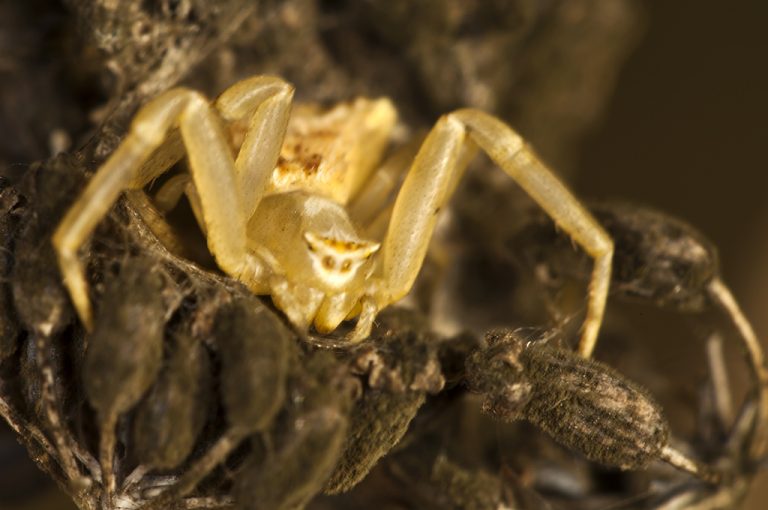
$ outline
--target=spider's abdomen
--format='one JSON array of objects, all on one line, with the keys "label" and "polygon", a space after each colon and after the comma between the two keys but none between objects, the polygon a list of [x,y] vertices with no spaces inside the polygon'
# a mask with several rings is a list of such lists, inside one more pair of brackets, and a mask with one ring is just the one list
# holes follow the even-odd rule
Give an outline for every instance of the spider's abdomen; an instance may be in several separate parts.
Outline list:
[{"label": "spider's abdomen", "polygon": [[396,119],[395,109],[388,99],[374,100],[359,98],[353,102],[340,104],[324,112],[314,105],[300,105],[294,109],[276,167],[267,192],[278,193],[301,190],[329,197],[341,204],[346,204],[365,181],[380,161]]}]

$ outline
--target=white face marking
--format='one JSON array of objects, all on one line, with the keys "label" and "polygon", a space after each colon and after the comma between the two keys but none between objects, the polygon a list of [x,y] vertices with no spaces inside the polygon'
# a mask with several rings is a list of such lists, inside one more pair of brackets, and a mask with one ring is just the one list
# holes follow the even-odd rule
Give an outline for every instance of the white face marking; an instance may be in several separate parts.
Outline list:
[{"label": "white face marking", "polygon": [[307,231],[304,235],[312,264],[313,273],[328,287],[340,290],[346,287],[356,274],[358,270],[380,247],[379,243],[362,240],[342,240],[317,234]]}]

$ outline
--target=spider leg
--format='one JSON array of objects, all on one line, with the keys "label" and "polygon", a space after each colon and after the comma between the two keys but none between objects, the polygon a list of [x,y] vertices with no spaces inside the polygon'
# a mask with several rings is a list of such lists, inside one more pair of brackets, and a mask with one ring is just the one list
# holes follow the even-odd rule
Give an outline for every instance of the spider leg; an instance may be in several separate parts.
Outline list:
[{"label": "spider leg", "polygon": [[[221,94],[214,104],[221,117],[230,123],[230,129],[246,129],[235,163],[235,172],[238,176],[241,204],[246,218],[250,218],[255,210],[276,164],[289,119],[291,102],[294,90],[292,86],[279,78],[268,76],[257,76],[238,82]],[[155,195],[154,202],[162,212],[167,212],[174,208],[183,194],[187,195],[200,225],[204,229],[200,201],[188,175],[180,174],[169,179]]]},{"label": "spider leg", "polygon": [[396,188],[409,167],[418,150],[423,138],[417,138],[399,148],[383,162],[380,167],[376,170],[352,199],[348,207],[349,217],[358,225],[366,227],[375,222],[391,199],[392,192]]},{"label": "spider leg", "polygon": [[294,90],[292,86],[279,78],[268,76],[258,76],[237,82],[221,94],[214,103],[222,118],[230,123],[230,129],[237,126],[246,130],[234,166],[241,198],[240,204],[246,218],[251,218],[263,196],[277,162],[284,139],[289,119]]},{"label": "spider leg", "polygon": [[158,210],[163,213],[167,213],[174,209],[180,200],[182,195],[186,195],[195,218],[202,232],[207,236],[207,231],[204,219],[201,202],[193,181],[190,175],[185,173],[174,176],[164,183],[155,195],[153,199],[153,203]]},{"label": "spider leg", "polygon": [[497,118],[476,110],[462,109],[445,116],[438,121],[419,152],[397,198],[383,249],[382,276],[387,293],[379,300],[388,303],[397,300],[409,291],[423,262],[434,227],[437,213],[449,198],[462,170],[460,150],[467,137],[484,151],[538,203],[553,219],[560,228],[571,236],[595,261],[590,284],[586,316],[579,345],[579,353],[586,357],[590,356],[594,348],[604,312],[610,280],[613,243],[610,237],[591,215],[554,175],[515,131]]},{"label": "spider leg", "polygon": [[191,177],[187,173],[182,173],[169,178],[160,188],[155,194],[153,198],[153,202],[157,209],[162,213],[167,213],[174,209],[178,203],[181,197],[186,191],[188,185],[191,181]]},{"label": "spider leg", "polygon": [[161,212],[151,200],[149,196],[142,190],[134,190],[126,191],[125,196],[127,201],[138,214],[149,229],[161,243],[169,252],[181,257],[188,258],[192,258],[186,248],[184,241],[165,219]]},{"label": "spider leg", "polygon": [[376,271],[381,283],[375,296],[377,308],[381,309],[405,296],[410,290],[420,270],[427,252],[440,209],[447,200],[450,190],[467,163],[460,157],[465,140],[465,130],[461,123],[448,116],[443,116],[429,133],[416,156],[399,192],[391,212],[391,217],[382,246],[381,262]]},{"label": "spider leg", "polygon": [[58,255],[59,265],[77,312],[86,327],[92,327],[92,314],[83,267],[77,256],[77,251],[124,190],[141,188],[163,170],[144,171],[144,163],[163,142],[170,131],[178,126],[189,157],[191,173],[200,197],[206,226],[209,233],[208,244],[220,267],[227,273],[237,275],[246,261],[246,220],[239,205],[240,200],[231,152],[220,120],[203,95],[181,88],[168,91],[147,104],[137,114],[125,139],[89,182],[81,196],[67,213],[53,236],[53,243]]}]

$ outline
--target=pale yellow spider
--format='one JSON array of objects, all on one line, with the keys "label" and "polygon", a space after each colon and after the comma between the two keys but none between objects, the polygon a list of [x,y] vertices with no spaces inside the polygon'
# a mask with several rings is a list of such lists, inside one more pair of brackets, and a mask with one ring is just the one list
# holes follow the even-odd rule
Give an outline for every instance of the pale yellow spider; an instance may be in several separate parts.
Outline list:
[{"label": "pale yellow spider", "polygon": [[[396,154],[381,165],[381,159],[396,122],[396,112],[389,99],[358,99],[324,111],[312,106],[297,106],[291,116],[293,87],[277,77],[259,76],[236,83],[211,103],[200,93],[179,87],[164,93],[139,110],[123,142],[101,167],[61,222],[53,237],[61,271],[79,317],[89,329],[92,324],[91,304],[78,249],[125,189],[141,189],[187,153],[190,175],[173,178],[158,191],[157,201],[164,210],[172,207],[183,193],[187,195],[219,268],[258,294],[269,295],[299,331],[307,331],[312,323],[319,333],[332,332],[342,321],[358,316],[357,324],[346,339],[353,343],[368,337],[378,311],[408,294],[423,263],[439,211],[448,200],[478,146],[513,179],[595,260],[579,351],[584,357],[592,353],[603,316],[610,278],[613,243],[602,227],[540,160],[516,132],[498,119],[477,110],[461,109],[440,117],[413,158]],[[392,207],[386,202],[399,177],[411,165]]]}]

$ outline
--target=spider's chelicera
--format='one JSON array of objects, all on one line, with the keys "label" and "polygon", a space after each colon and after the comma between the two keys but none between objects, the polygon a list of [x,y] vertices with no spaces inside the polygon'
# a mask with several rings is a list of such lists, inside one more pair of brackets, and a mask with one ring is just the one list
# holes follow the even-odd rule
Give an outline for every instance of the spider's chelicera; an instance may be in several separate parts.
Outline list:
[{"label": "spider's chelicera", "polygon": [[[439,211],[449,199],[478,146],[513,179],[595,260],[579,352],[586,357],[592,353],[603,315],[610,278],[613,243],[602,227],[542,162],[515,131],[495,117],[474,109],[461,109],[440,117],[413,158],[405,148],[382,160],[397,117],[389,99],[359,99],[324,110],[304,104],[292,108],[293,87],[277,77],[257,76],[234,84],[211,104],[202,94],[183,88],[172,89],[151,101],[138,112],[125,139],[95,175],[57,229],[53,239],[66,284],[81,320],[89,328],[93,319],[84,272],[76,252],[124,190],[142,188],[182,158],[186,149],[190,174],[169,179],[156,196],[160,208],[170,208],[186,193],[218,267],[259,294],[268,295],[298,329],[305,330],[312,325],[321,333],[333,332],[343,320],[359,317],[347,340],[354,342],[368,337],[377,312],[408,294],[423,263]],[[407,173],[392,205],[389,200],[401,174]]]}]

